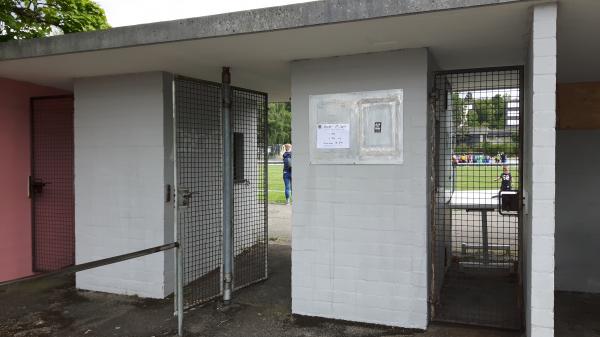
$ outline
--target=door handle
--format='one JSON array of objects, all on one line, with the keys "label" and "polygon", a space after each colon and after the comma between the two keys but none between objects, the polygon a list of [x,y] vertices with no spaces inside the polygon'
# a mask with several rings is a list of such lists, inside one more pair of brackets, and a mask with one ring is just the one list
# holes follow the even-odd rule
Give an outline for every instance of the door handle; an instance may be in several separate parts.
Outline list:
[{"label": "door handle", "polygon": [[178,206],[182,208],[188,207],[190,204],[190,200],[193,195],[193,194],[197,194],[199,192],[193,192],[186,188],[181,188],[177,191],[178,195],[177,199],[178,203]]},{"label": "door handle", "polygon": [[30,176],[29,179],[29,195],[30,197],[35,194],[39,194],[43,192],[44,187],[49,184],[51,183],[49,182],[45,182],[40,179],[37,179]]}]

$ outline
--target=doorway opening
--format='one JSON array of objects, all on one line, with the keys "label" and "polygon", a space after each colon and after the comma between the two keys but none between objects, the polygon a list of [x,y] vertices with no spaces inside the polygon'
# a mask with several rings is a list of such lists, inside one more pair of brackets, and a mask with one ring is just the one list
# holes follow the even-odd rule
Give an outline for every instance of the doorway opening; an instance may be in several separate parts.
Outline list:
[{"label": "doorway opening", "polygon": [[432,320],[437,321],[512,329],[520,329],[522,325],[522,248],[521,244],[522,186],[522,143],[521,122],[523,107],[523,71],[521,67],[439,72],[434,74],[434,107],[432,170],[433,181],[432,196],[431,258],[430,296]]},{"label": "doorway opening", "polygon": [[[291,191],[291,175],[292,169],[291,165],[292,161],[287,159],[286,151],[292,152],[291,130],[291,102],[269,102],[268,127],[269,131],[268,142],[269,170],[269,203],[272,205],[279,205],[291,203],[293,197]],[[284,175],[285,171],[289,173],[289,181],[285,182]],[[288,240],[290,236],[284,235]]]}]

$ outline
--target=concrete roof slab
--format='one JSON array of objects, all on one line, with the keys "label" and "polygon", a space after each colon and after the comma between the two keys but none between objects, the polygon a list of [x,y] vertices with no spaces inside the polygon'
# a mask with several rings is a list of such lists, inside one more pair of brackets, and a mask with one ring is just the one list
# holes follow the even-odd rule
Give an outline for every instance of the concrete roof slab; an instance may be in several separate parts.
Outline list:
[{"label": "concrete roof slab", "polygon": [[263,32],[356,21],[411,14],[524,1],[529,0],[365,0],[328,0],[289,5],[186,19],[145,24],[84,33],[76,33],[38,39],[5,42],[0,44],[0,61],[5,60],[36,57],[155,44]]},{"label": "concrete roof slab", "polygon": [[[164,71],[207,80],[219,81],[221,66],[230,66],[232,70],[232,80],[236,86],[251,88],[269,93],[271,100],[290,100],[289,65],[295,60],[319,58],[417,48],[427,48],[440,69],[468,68],[524,64],[527,55],[530,1],[525,0],[491,6],[475,6],[457,10],[441,11],[437,10],[420,14],[387,16],[377,18],[270,31],[148,44],[117,48],[110,48],[23,58],[0,60],[0,76],[12,79],[72,90],[73,81],[78,78],[153,71]],[[95,36],[96,32],[75,35]],[[51,38],[33,41],[55,40]]]}]

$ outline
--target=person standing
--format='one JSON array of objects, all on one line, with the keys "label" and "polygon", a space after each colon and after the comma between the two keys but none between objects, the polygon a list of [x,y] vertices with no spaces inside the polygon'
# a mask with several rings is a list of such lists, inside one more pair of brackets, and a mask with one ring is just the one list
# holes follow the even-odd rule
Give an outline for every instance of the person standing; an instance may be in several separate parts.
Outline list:
[{"label": "person standing", "polygon": [[292,189],[292,144],[284,144],[285,150],[283,157],[283,177],[285,188],[285,192],[286,204],[290,204],[290,200]]},{"label": "person standing", "polygon": [[502,174],[501,174],[494,180],[496,181],[501,180],[501,191],[508,191],[512,190],[512,176],[510,172],[510,170],[508,166],[504,165]]},{"label": "person standing", "polygon": [[503,151],[500,155],[501,162],[503,163],[503,164],[507,162],[507,157],[505,153]]}]

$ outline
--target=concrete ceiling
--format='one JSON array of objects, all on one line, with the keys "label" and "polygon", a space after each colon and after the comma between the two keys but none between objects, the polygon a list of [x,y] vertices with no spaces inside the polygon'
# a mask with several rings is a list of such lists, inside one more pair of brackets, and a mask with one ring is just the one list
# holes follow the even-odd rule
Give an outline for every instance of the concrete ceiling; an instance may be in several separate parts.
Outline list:
[{"label": "concrete ceiling", "polygon": [[[11,60],[0,62],[0,77],[4,77],[72,90],[74,78],[149,71],[165,71],[208,80],[219,81],[221,66],[231,66],[234,85],[268,92],[272,101],[288,100],[290,95],[289,65],[293,60],[316,58],[410,48],[428,47],[441,69],[472,68],[476,67],[524,64],[526,59],[530,21],[529,8],[532,2],[524,1],[515,3],[392,17],[267,32],[220,37],[60,55]],[[600,0],[574,0],[599,4]]]}]

